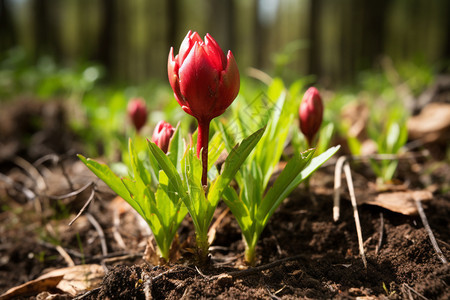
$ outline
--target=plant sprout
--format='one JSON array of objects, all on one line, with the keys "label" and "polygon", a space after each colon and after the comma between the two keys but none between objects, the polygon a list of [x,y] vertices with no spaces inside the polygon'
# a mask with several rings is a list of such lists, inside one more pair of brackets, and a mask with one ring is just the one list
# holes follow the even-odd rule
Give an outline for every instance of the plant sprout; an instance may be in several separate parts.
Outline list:
[{"label": "plant sprout", "polygon": [[[313,159],[314,149],[309,150],[299,155],[295,155],[287,164],[276,180],[271,188],[267,190],[269,180],[278,164],[285,147],[291,125],[297,113],[294,97],[288,97],[281,80],[274,80],[267,93],[271,106],[262,117],[260,109],[263,103],[254,103],[245,109],[236,109],[236,126],[246,131],[247,123],[254,120],[248,116],[260,116],[261,120],[267,122],[265,133],[236,176],[236,181],[239,187],[239,192],[228,186],[224,194],[224,200],[236,219],[241,229],[246,248],[245,253],[245,261],[251,265],[255,263],[255,252],[257,243],[262,232],[270,218],[281,203],[302,181],[310,176],[314,171],[337,151],[340,147],[333,147],[318,157]],[[229,127],[219,123],[218,127],[226,138],[227,148],[234,143],[234,136]],[[274,103],[272,99],[277,99]]]},{"label": "plant sprout", "polygon": [[[132,173],[129,177],[121,178],[114,174],[108,166],[97,162],[91,159],[87,159],[81,155],[78,156],[88,168],[137,211],[148,224],[154,236],[161,257],[166,261],[170,261],[170,247],[175,236],[178,228],[187,213],[187,210],[180,198],[176,193],[172,184],[169,179],[168,175],[158,167],[158,164],[150,154],[148,161],[142,161],[138,156],[130,138],[129,145],[129,159],[131,166]],[[169,146],[169,151],[166,157],[170,160],[176,161],[183,152],[181,136],[180,137],[178,127],[174,133]]]}]

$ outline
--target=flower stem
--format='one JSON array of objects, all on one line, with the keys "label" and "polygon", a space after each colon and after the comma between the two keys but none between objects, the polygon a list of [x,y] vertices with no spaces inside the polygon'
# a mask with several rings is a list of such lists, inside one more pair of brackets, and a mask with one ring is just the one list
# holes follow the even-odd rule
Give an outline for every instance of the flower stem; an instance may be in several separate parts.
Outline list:
[{"label": "flower stem", "polygon": [[[208,150],[209,134],[210,120],[198,120],[198,127],[197,150],[197,156],[199,159],[200,153],[201,151],[202,153],[202,186],[207,186],[207,182],[208,160]],[[202,151],[200,150],[203,149]]]}]

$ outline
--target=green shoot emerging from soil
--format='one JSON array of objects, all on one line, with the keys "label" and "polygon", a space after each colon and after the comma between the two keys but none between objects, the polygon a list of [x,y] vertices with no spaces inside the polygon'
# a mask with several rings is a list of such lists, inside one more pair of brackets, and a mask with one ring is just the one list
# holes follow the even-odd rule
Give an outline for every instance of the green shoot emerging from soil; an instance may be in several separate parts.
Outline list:
[{"label": "green shoot emerging from soil", "polygon": [[229,186],[243,162],[249,155],[264,133],[264,129],[260,129],[253,134],[246,138],[232,149],[224,163],[221,174],[214,178],[206,194],[201,182],[202,174],[202,162],[196,155],[193,148],[188,148],[181,160],[181,172],[178,172],[173,162],[152,142],[148,143],[151,152],[161,168],[167,175],[176,195],[181,199],[192,217],[196,233],[196,237],[198,252],[198,257],[201,263],[206,261],[209,247],[208,240],[208,230],[214,214],[215,209],[224,192]]},{"label": "green shoot emerging from soil", "polygon": [[[295,97],[288,96],[283,84],[280,80],[274,80],[267,92],[267,102],[256,100],[245,109],[236,110],[236,126],[244,132],[249,126],[249,122],[254,122],[258,115],[260,122],[265,122],[267,128],[260,141],[243,165],[236,177],[239,192],[229,186],[225,191],[224,200],[239,223],[246,246],[245,261],[251,265],[255,264],[255,253],[257,242],[268,221],[280,204],[300,183],[308,177],[340,148],[334,147],[326,151],[318,157],[313,159],[314,149],[310,149],[299,155],[295,155],[287,164],[276,180],[271,188],[267,190],[270,178],[277,167],[286,144],[290,128],[297,113]],[[225,127],[222,123],[217,126],[226,138],[226,144],[228,148],[234,144],[235,136],[230,130],[231,126]],[[264,111],[260,111],[265,107],[269,107]],[[249,115],[254,117],[250,120]]]},{"label": "green shoot emerging from soil", "polygon": [[[139,158],[130,139],[129,146],[129,155],[132,173],[129,178],[126,177],[121,179],[114,174],[109,167],[105,165],[79,155],[79,157],[86,165],[89,169],[101,179],[114,191],[131,205],[143,218],[149,226],[153,234],[161,256],[165,261],[169,261],[170,257],[170,247],[175,236],[178,228],[187,213],[187,211],[176,191],[168,175],[158,167],[158,163],[154,159],[152,155],[148,155],[148,160],[143,160]],[[177,161],[179,156],[183,153],[182,141],[177,127],[169,146],[169,152],[167,156],[164,154],[169,161]]]}]

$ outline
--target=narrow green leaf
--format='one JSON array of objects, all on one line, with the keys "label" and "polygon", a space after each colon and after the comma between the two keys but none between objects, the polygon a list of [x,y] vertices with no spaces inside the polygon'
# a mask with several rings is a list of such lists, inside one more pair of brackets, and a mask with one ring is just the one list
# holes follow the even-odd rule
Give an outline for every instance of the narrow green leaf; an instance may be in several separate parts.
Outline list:
[{"label": "narrow green leaf", "polygon": [[[332,156],[339,150],[340,146],[336,146],[329,149],[317,157],[313,158],[313,151],[307,152],[305,157],[300,159],[299,163],[302,168],[291,167],[294,171],[286,170],[291,161],[288,164],[275,182],[273,186],[266,195],[263,200],[265,206],[261,208],[261,213],[258,214],[258,217],[264,220],[263,227],[264,227],[268,220],[272,215],[276,209],[281,203],[303,180],[307,178]],[[289,172],[293,172],[297,171],[297,175],[293,178],[289,176]],[[275,190],[271,193],[272,188]],[[286,172],[286,176],[282,174]],[[299,169],[301,173],[298,173]],[[268,206],[270,210],[267,210]]]},{"label": "narrow green leaf", "polygon": [[158,163],[161,168],[165,173],[168,177],[170,182],[175,188],[175,192],[179,195],[182,200],[187,196],[181,179],[179,174],[178,174],[177,170],[173,164],[163,151],[154,143],[148,140],[147,143],[151,153]]},{"label": "narrow green leaf", "polygon": [[123,184],[128,191],[129,195],[130,195],[130,199],[124,199],[148,222],[149,222],[149,214],[148,209],[149,208],[145,209],[146,207],[143,203],[142,199],[143,195],[143,191],[139,191],[141,190],[137,187],[137,185],[136,181],[131,180],[127,178],[123,178],[122,181]]},{"label": "narrow green leaf", "polygon": [[224,201],[227,206],[231,211],[233,215],[236,219],[243,233],[248,231],[248,228],[251,226],[252,222],[250,217],[250,213],[247,208],[242,202],[234,188],[227,186],[224,190],[223,195]]},{"label": "narrow green leaf", "polygon": [[201,184],[202,170],[202,162],[197,158],[193,148],[189,148],[186,152],[181,162],[183,178],[185,183],[187,184],[188,196],[183,200],[192,218],[197,232],[205,232],[207,229],[209,216],[207,216],[209,202],[206,200],[203,188]]},{"label": "narrow green leaf", "polygon": [[177,124],[177,127],[176,127],[171,139],[168,150],[167,155],[171,161],[178,171],[180,171],[181,170],[180,163],[182,156],[183,158],[184,150],[184,142],[180,133],[180,124]]},{"label": "narrow green leaf", "polygon": [[240,144],[235,146],[226,159],[224,164],[222,174],[218,176],[217,180],[213,183],[209,191],[208,195],[208,199],[211,203],[211,205],[215,207],[220,199],[221,196],[224,189],[232,180],[244,161],[249,155],[261,138],[264,133],[265,128],[262,128],[243,140]]},{"label": "narrow green leaf", "polygon": [[304,153],[300,156],[296,156],[291,159],[287,164],[276,180],[263,199],[258,211],[257,215],[255,219],[260,220],[264,220],[268,219],[271,211],[276,209],[281,202],[285,199],[284,195],[291,184],[300,173],[311,160],[314,153],[314,149],[310,149]]},{"label": "narrow green leaf", "polygon": [[134,175],[135,180],[138,180],[144,186],[150,186],[151,184],[151,176],[147,170],[144,166],[142,162],[139,158],[135,150],[131,139],[129,139],[129,151],[130,161]]},{"label": "narrow green leaf", "polygon": [[77,155],[80,159],[94,174],[107,184],[111,189],[128,202],[131,202],[132,200],[131,196],[119,177],[111,171],[107,165],[98,163],[94,160],[88,158],[88,159],[81,155]]}]

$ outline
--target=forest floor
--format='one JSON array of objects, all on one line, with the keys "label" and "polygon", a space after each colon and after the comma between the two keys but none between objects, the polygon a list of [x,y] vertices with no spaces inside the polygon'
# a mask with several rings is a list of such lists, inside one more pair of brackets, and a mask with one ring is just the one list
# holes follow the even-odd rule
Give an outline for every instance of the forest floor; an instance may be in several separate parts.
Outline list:
[{"label": "forest floor", "polygon": [[[149,232],[128,205],[114,194],[74,156],[83,150],[83,145],[64,123],[64,111],[58,103],[26,101],[2,111],[1,124],[2,147],[0,153],[0,299],[262,299],[330,299],[448,299],[450,295],[450,272],[448,263],[443,263],[442,258],[450,258],[450,196],[447,189],[450,178],[450,166],[441,160],[419,155],[399,162],[398,184],[378,192],[374,187],[375,178],[364,161],[351,164],[357,199],[362,199],[367,203],[358,205],[366,262],[365,266],[359,249],[353,209],[344,182],[339,221],[333,221],[334,163],[322,168],[312,176],[308,190],[301,186],[282,203],[263,232],[257,250],[257,267],[250,268],[243,263],[244,246],[237,223],[222,203],[216,211],[215,238],[211,246],[210,262],[205,266],[195,265],[191,252],[193,246],[193,226],[188,218],[183,222],[178,235],[179,261],[161,266],[152,261]],[[394,191],[428,191],[432,196],[430,200],[421,202],[430,227],[442,254],[434,249],[421,217],[416,212],[413,200],[412,212],[406,215],[387,209],[387,205],[377,205],[376,195]],[[91,198],[90,203],[72,225],[68,225]]]}]

